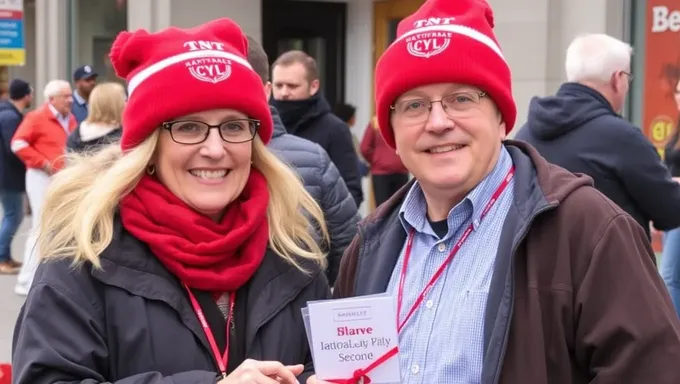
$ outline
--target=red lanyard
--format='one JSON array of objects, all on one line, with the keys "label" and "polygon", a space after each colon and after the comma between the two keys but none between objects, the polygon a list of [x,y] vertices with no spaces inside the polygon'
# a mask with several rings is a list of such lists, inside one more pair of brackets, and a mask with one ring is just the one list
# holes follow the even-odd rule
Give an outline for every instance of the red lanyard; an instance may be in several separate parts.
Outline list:
[{"label": "red lanyard", "polygon": [[[408,263],[411,255],[415,231],[411,230],[407,241],[400,278],[398,289],[397,302],[397,316],[398,332],[400,332],[404,326],[422,303],[426,295],[434,286],[445,270],[448,265],[454,258],[457,253],[470,235],[474,228],[472,223],[466,229],[460,239],[456,243],[448,256],[437,270],[418,296],[413,305],[402,322],[399,322],[402,306],[404,288]],[[483,210],[480,217],[481,222],[509,184],[514,174],[515,169],[512,166],[506,176],[494,193]]]},{"label": "red lanyard", "polygon": [[210,345],[216,362],[223,379],[226,375],[229,355],[230,331],[230,326],[234,308],[235,298],[235,293],[231,292],[229,295],[229,312],[226,321],[226,347],[224,353],[220,354],[215,338],[205,318],[204,313],[195,297],[189,288],[185,285],[192,305]]}]

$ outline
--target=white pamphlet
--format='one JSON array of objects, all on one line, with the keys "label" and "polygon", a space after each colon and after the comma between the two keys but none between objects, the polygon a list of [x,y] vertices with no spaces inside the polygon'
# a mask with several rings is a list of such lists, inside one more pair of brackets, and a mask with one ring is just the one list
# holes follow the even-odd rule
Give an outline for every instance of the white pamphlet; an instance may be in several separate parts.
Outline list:
[{"label": "white pamphlet", "polygon": [[395,384],[401,382],[399,363],[395,300],[391,296],[380,294],[343,299],[309,302],[307,307],[302,310],[317,377],[323,380],[340,380],[352,378],[355,371],[368,369],[375,361],[385,360],[367,373],[372,384]]}]

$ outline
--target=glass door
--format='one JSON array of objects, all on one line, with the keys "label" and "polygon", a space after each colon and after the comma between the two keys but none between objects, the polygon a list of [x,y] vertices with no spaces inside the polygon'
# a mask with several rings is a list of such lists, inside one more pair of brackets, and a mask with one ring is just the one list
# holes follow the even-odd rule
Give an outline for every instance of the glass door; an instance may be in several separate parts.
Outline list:
[{"label": "glass door", "polygon": [[263,28],[263,46],[269,57],[270,64],[274,62],[279,55],[289,50],[301,50],[312,56],[316,60],[319,73],[321,90],[331,106],[337,103],[344,102],[345,64],[346,4],[340,3],[305,1],[271,0],[263,0],[262,22]]}]

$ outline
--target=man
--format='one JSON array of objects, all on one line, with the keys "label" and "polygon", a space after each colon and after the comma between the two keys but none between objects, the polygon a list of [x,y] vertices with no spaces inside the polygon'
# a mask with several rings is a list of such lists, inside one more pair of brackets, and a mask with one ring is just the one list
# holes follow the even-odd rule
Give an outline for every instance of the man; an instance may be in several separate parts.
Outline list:
[{"label": "man", "polygon": [[76,120],[71,111],[73,100],[73,95],[69,82],[62,80],[52,80],[46,85],[44,92],[45,104],[39,108],[28,113],[18,128],[11,141],[11,149],[26,166],[26,189],[32,213],[32,221],[31,234],[27,237],[24,253],[24,263],[18,276],[14,293],[24,296],[28,294],[38,262],[38,257],[36,253],[37,227],[40,221],[41,208],[50,180],[50,176],[55,173],[63,167],[67,136],[78,126]]},{"label": "man", "polygon": [[632,76],[630,72],[631,46],[617,39],[603,34],[590,34],[577,37],[569,46],[566,56],[566,73],[568,82],[560,87],[556,95],[542,98],[535,97],[531,100],[527,122],[516,135],[516,139],[530,143],[549,161],[573,172],[584,173],[593,178],[595,187],[633,217],[645,230],[649,238],[650,221],[658,230],[669,230],[680,226],[680,185],[672,179],[668,170],[661,160],[656,150],[639,129],[619,116],[624,104]]},{"label": "man", "polygon": [[11,247],[12,241],[24,217],[25,167],[21,161],[11,150],[11,140],[22,120],[24,111],[31,106],[32,98],[32,89],[28,82],[20,79],[14,79],[9,86],[9,100],[0,102],[0,200],[2,204],[3,217],[0,226],[0,274],[17,274],[22,264],[11,257]]},{"label": "man", "polygon": [[86,119],[88,115],[88,104],[89,97],[96,84],[98,74],[89,65],[85,65],[77,68],[73,73],[73,78],[76,90],[74,91],[73,96],[74,102],[72,108],[72,112],[74,115],[78,124]]},{"label": "man", "polygon": [[[643,231],[630,216],[592,187],[592,180],[547,163],[529,144],[504,139],[515,123],[516,107],[512,96],[510,71],[492,30],[493,12],[484,0],[428,0],[417,12],[400,22],[397,39],[382,55],[375,70],[376,108],[381,134],[399,155],[415,179],[362,222],[357,235],[345,253],[334,292],[335,298],[386,292],[394,297],[398,312],[401,383],[548,383],[553,384],[604,383],[680,383],[680,326],[666,290],[656,270],[650,245]],[[351,378],[363,377],[366,372],[361,368]]]},{"label": "man", "polygon": [[[310,141],[287,133],[275,107],[270,107],[274,124],[273,135],[268,147],[278,156],[295,169],[302,179],[306,189],[318,203],[323,211],[330,237],[330,246],[328,250],[328,268],[326,273],[330,285],[334,285],[343,253],[356,233],[356,226],[359,220],[358,209],[336,167],[331,161],[326,152],[318,145]],[[268,58],[262,46],[252,38],[248,37],[249,46],[248,61],[262,80],[265,94],[269,97],[271,93],[271,84],[269,80],[269,63]]]},{"label": "man", "polygon": [[273,87],[272,91],[274,99],[271,104],[278,110],[282,121],[289,133],[307,139],[320,145],[328,154],[331,160],[335,164],[353,197],[358,208],[362,204],[363,197],[361,181],[357,167],[357,156],[353,146],[352,137],[348,126],[332,113],[328,103],[320,91],[320,85],[318,72],[315,60],[304,52],[298,51],[290,51],[283,54],[274,62],[272,71]]}]

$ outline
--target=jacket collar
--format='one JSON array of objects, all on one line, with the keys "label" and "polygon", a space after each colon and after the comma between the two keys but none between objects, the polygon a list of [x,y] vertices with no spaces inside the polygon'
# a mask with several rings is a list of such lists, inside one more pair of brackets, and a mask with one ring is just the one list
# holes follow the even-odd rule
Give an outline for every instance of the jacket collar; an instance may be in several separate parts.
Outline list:
[{"label": "jacket collar", "polygon": [[603,105],[614,115],[618,115],[614,110],[609,102],[601,93],[594,89],[585,85],[579,83],[573,82],[568,82],[561,85],[556,94],[557,96],[566,95],[572,95],[585,97],[594,100],[599,103]]}]

